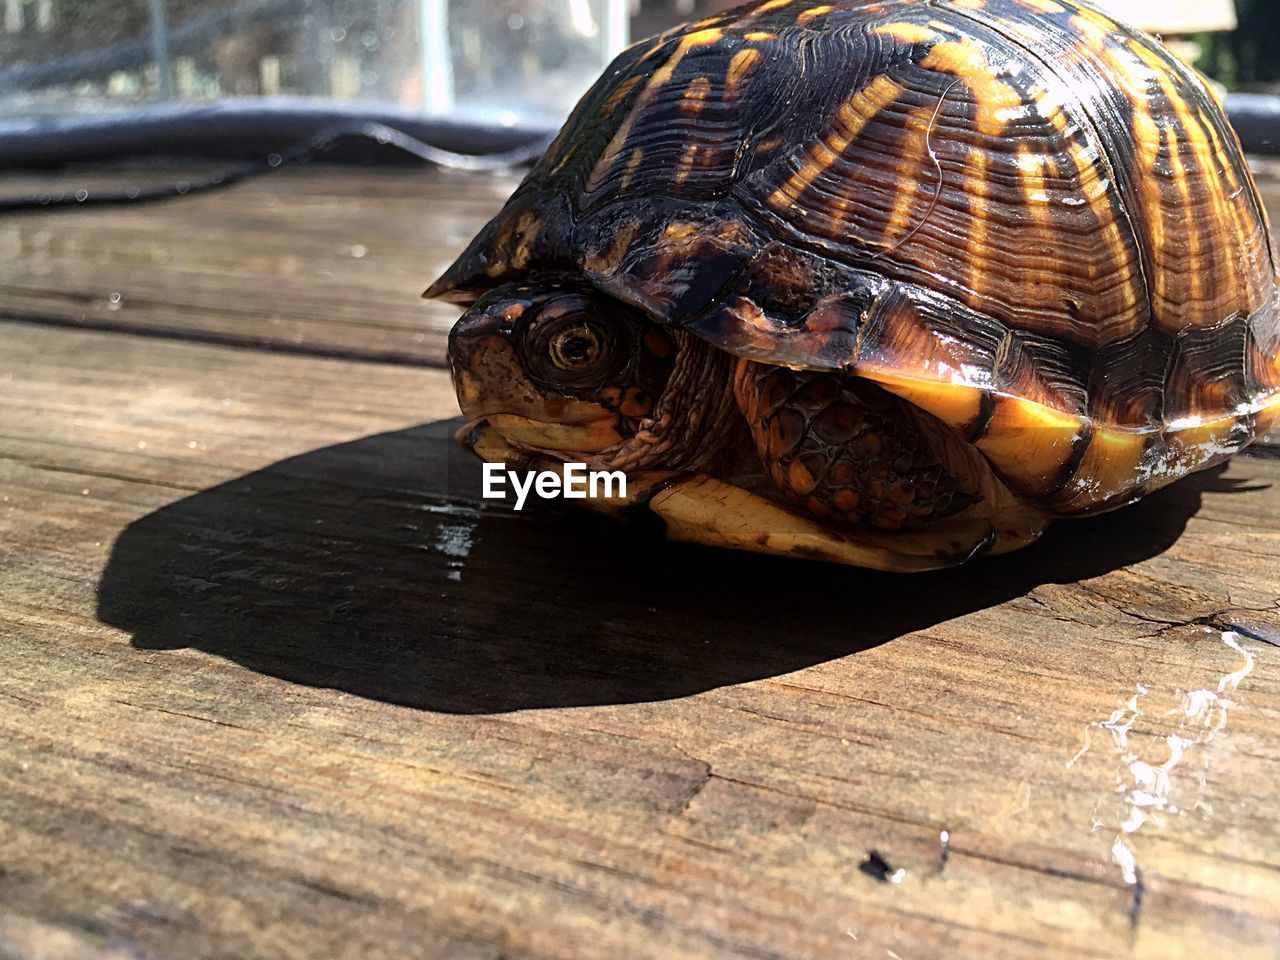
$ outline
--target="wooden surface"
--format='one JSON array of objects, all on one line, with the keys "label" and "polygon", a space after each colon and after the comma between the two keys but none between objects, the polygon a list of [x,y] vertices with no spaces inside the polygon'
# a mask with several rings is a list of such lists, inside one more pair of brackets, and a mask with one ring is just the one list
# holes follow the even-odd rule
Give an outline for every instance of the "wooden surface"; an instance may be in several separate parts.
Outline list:
[{"label": "wooden surface", "polygon": [[1108,517],[1059,525],[1032,550],[949,573],[907,578],[666,545],[551,506],[516,512],[478,499],[478,467],[449,444],[455,409],[439,352],[451,312],[416,300],[422,286],[511,188],[511,179],[317,169],[282,173],[221,194],[142,208],[33,215],[0,220],[0,938],[0,957],[782,957],[1275,957],[1280,943],[1280,458],[1244,457]]}]

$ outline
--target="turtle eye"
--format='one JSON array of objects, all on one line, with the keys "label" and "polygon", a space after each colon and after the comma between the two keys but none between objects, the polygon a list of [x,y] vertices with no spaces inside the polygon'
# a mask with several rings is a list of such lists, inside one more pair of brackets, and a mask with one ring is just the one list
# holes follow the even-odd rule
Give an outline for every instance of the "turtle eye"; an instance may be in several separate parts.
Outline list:
[{"label": "turtle eye", "polygon": [[550,358],[557,368],[567,371],[578,370],[591,365],[600,357],[604,346],[597,332],[585,325],[575,325],[559,332],[552,338],[549,347]]},{"label": "turtle eye", "polygon": [[596,310],[566,310],[553,314],[552,309],[563,309],[563,304],[553,303],[517,331],[517,347],[526,373],[546,388],[555,390],[588,391],[596,389],[608,382],[626,365],[630,352],[629,328]]},{"label": "turtle eye", "polygon": [[540,373],[547,382],[557,386],[584,389],[602,382],[615,372],[620,356],[614,333],[594,318],[580,315],[560,317],[535,326],[527,335],[526,348],[530,372]]}]

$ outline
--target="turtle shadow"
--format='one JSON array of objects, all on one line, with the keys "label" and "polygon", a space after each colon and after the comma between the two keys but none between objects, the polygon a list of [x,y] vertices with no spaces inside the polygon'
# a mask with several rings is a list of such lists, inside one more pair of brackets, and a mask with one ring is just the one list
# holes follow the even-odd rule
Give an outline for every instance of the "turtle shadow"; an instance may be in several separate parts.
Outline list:
[{"label": "turtle shadow", "polygon": [[934,574],[903,576],[666,543],[649,531],[626,529],[576,510],[540,503],[520,513],[480,498],[480,464],[452,444],[452,420],[385,433],[299,455],[173,503],[131,524],[118,538],[99,584],[98,616],[106,623],[131,632],[140,649],[194,647],[288,681],[432,711],[466,714],[663,700],[780,674],[849,655],[1022,595],[1040,584],[1084,579],[1155,556],[1171,545],[1200,506],[1202,492],[1227,486],[1219,471],[1198,475],[1117,513],[1055,526],[1040,543],[1015,555]]}]

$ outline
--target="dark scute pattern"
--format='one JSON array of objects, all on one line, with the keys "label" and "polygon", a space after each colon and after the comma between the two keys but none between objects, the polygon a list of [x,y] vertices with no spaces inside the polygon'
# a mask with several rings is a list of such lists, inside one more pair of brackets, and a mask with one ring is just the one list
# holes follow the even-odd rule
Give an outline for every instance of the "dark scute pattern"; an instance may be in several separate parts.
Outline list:
[{"label": "dark scute pattern", "polygon": [[580,222],[575,239],[585,273],[598,288],[657,317],[684,317],[704,308],[749,262],[762,241],[750,226],[740,221],[733,207],[704,206],[691,207],[664,198],[612,205]]},{"label": "dark scute pattern", "polygon": [[1109,344],[1097,353],[1089,385],[1090,411],[1092,417],[1099,422],[1140,429],[1154,429],[1164,418],[1165,377],[1174,347],[1174,338],[1148,326],[1131,337]]},{"label": "dark scute pattern", "polygon": [[1062,0],[1063,13],[1049,15],[1014,4],[989,5],[986,10],[965,11],[966,16],[988,23],[1044,61],[1067,88],[1082,91],[1093,108],[1084,116],[1094,127],[1140,247],[1156,325],[1174,334],[1188,327],[1213,326],[1235,312],[1253,312],[1266,302],[1277,269],[1263,210],[1234,133],[1203,81],[1162,45],[1095,12]]},{"label": "dark scute pattern", "polygon": [[[683,325],[685,329],[741,357],[814,370],[848,370],[854,365],[865,320],[889,284],[881,278],[868,273],[851,273],[839,289],[820,296],[801,314],[770,313],[744,292],[730,284],[706,310],[689,318]],[[751,276],[749,268],[739,279]]]},{"label": "dark scute pattern", "polygon": [[[501,211],[482,229],[453,264],[429,289],[426,295],[464,303],[471,302],[487,289],[525,276],[532,270],[543,272],[578,269],[571,241],[575,212],[572,198],[578,194],[581,182],[607,142],[630,113],[641,86],[647,49],[640,43],[622,52],[579,102],[552,144],[523,180]],[[513,236],[520,221],[536,221],[540,226],[537,245],[516,263],[517,251]]]},{"label": "dark scute pattern", "polygon": [[[845,46],[856,44],[876,66],[871,83],[838,81],[842,99],[817,136],[797,136],[798,147],[748,176],[736,191],[749,209],[794,243],[815,246],[840,259],[873,267],[892,277],[946,291],[976,309],[1016,326],[1066,337],[1094,346],[1149,321],[1139,252],[1099,144],[1087,117],[1096,104],[1077,99],[1069,88],[1044,94],[1053,81],[1046,67],[998,33],[952,9],[928,7],[863,24]],[[905,31],[932,39],[911,44],[879,31]]]},{"label": "dark scute pattern", "polygon": [[1237,408],[1250,402],[1248,375],[1248,352],[1249,324],[1246,318],[1235,317],[1214,328],[1185,331],[1175,343],[1166,380],[1166,403],[1164,414],[1169,421],[1201,416],[1207,411],[1213,411],[1225,416]]},{"label": "dark scute pattern", "polygon": [[1011,330],[1003,343],[994,378],[995,389],[1001,393],[1033,401],[1056,410],[1084,417],[1089,413],[1087,388],[1092,362],[1092,354],[1066,341],[1058,340],[1023,331]]},{"label": "dark scute pattern", "polygon": [[917,287],[895,284],[876,305],[860,335],[860,348],[856,359],[859,364],[901,371],[906,375],[916,374],[925,381],[931,372],[984,389],[990,388],[1001,347],[1008,336],[1008,328],[994,319],[960,307],[943,296]]},{"label": "dark scute pattern", "polygon": [[1251,353],[1250,372],[1256,396],[1280,390],[1280,289],[1276,290],[1271,310],[1262,312],[1250,318],[1250,335]]}]

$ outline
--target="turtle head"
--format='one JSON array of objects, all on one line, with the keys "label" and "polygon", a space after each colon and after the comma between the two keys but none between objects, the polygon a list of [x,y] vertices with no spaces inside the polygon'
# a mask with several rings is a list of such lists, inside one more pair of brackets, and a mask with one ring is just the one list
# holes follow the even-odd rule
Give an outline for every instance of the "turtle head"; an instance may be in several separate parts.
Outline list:
[{"label": "turtle head", "polygon": [[584,454],[598,454],[630,439],[653,410],[671,372],[676,347],[665,332],[634,310],[591,289],[550,285],[508,285],[484,294],[457,323],[450,334],[449,353],[455,388],[463,413],[471,420],[483,419],[513,445],[572,459]]}]

